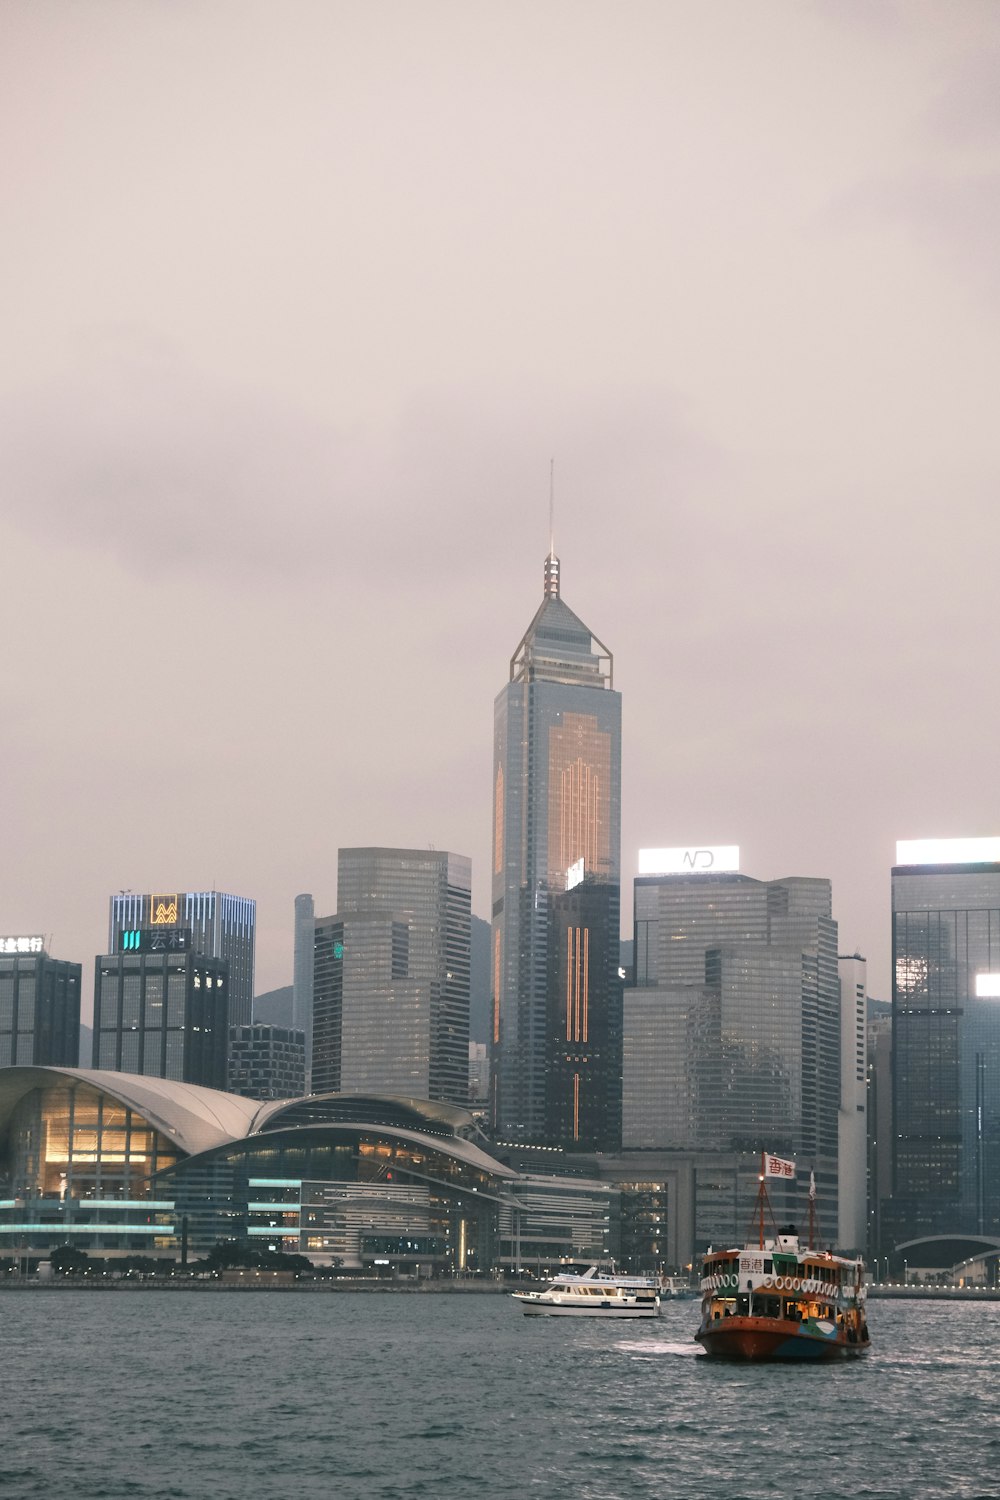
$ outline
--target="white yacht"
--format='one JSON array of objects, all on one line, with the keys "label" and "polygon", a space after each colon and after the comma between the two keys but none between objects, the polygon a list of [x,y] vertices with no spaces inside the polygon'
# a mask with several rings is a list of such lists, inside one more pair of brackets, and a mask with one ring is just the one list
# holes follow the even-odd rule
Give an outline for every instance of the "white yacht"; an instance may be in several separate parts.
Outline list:
[{"label": "white yacht", "polygon": [[659,1316],[660,1308],[659,1282],[655,1278],[635,1277],[599,1271],[595,1265],[582,1274],[558,1274],[543,1289],[513,1292],[512,1297],[521,1303],[526,1315],[585,1316],[611,1318],[651,1318]]}]

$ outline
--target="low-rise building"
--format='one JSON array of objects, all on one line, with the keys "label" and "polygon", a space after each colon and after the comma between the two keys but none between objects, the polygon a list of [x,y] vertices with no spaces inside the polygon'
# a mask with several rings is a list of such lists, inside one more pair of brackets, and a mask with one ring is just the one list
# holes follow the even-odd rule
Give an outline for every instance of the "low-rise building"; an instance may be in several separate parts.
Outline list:
[{"label": "low-rise building", "polygon": [[305,1031],[262,1023],[229,1028],[228,1092],[258,1099],[287,1099],[301,1096],[305,1091]]}]

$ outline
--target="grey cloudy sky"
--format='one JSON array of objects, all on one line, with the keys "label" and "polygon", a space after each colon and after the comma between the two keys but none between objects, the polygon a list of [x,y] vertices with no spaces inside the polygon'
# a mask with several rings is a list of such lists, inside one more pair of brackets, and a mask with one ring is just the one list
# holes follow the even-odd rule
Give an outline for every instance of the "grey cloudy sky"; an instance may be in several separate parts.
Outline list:
[{"label": "grey cloudy sky", "polygon": [[843,949],[867,952],[873,993],[888,994],[889,874],[896,837],[999,833],[996,603],[1000,264],[1000,8],[991,0],[654,0],[372,0],[368,3],[7,0],[0,11],[0,465],[0,636],[3,654],[1,932],[49,932],[55,954],[89,962],[105,941],[108,894],[119,889],[227,889],[259,901],[258,989],[290,979],[293,895],[306,889],[332,911],[338,845],[429,843],[473,856],[475,911],[488,916],[492,702],[539,598],[547,540],[549,457],[556,456],[557,540],[567,601],[613,650],[624,703],[623,870],[628,893],[640,845],[739,842],[748,874],[831,876]]}]

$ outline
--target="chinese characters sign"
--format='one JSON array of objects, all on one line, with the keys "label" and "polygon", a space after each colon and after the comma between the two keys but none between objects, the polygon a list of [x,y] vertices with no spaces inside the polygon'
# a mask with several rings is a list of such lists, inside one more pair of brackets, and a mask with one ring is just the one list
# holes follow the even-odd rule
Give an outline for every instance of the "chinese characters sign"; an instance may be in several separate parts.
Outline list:
[{"label": "chinese characters sign", "polygon": [[0,954],[37,954],[43,952],[44,942],[43,936],[1,936],[0,941]]},{"label": "chinese characters sign", "polygon": [[159,929],[158,928],[125,930],[119,934],[119,952],[154,953],[170,953],[191,951],[192,937],[191,929],[184,928]]}]

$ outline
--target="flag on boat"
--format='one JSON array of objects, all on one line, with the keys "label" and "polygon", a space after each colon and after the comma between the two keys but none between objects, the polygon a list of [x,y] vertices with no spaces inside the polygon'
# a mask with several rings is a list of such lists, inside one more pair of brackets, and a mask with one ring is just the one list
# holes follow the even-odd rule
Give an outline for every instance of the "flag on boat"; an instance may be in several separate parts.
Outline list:
[{"label": "flag on boat", "polygon": [[809,1199],[814,1202],[816,1198],[816,1187],[814,1171],[810,1171]]},{"label": "flag on boat", "polygon": [[788,1161],[765,1152],[764,1161],[764,1173],[765,1177],[792,1179],[796,1177],[796,1170],[794,1162]]}]

